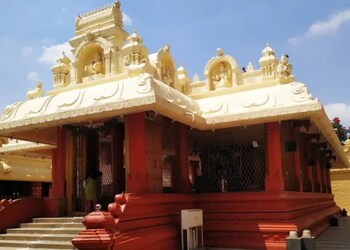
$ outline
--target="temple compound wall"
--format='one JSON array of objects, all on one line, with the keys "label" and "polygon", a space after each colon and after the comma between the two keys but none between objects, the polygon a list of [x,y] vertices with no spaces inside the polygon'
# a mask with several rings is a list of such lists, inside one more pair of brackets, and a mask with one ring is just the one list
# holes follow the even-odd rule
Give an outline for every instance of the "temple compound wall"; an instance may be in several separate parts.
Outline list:
[{"label": "temple compound wall", "polygon": [[[334,195],[335,199],[336,202],[339,207],[343,209],[344,208],[348,211],[350,211],[350,202],[349,198],[350,190],[350,172],[348,168],[344,167],[344,165],[337,163],[331,171],[331,175],[332,191]],[[349,160],[350,162],[350,140],[346,140],[343,149]]]}]

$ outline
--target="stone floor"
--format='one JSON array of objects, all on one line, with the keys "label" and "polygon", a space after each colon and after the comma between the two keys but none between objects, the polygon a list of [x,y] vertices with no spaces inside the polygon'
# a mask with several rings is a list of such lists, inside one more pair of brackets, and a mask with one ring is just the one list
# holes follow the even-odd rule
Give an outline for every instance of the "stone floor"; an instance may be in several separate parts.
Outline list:
[{"label": "stone floor", "polygon": [[350,218],[349,216],[347,217],[340,217],[339,220],[339,226],[337,227],[331,227],[319,237],[316,240],[316,242],[317,250],[349,250],[350,248]]},{"label": "stone floor", "polygon": [[[315,239],[316,245],[316,249],[319,250],[350,250],[350,216],[346,217],[339,217],[339,226],[337,227],[331,227],[325,232],[322,235]],[[243,249],[235,249],[207,248],[199,248],[196,250],[245,250]]]}]

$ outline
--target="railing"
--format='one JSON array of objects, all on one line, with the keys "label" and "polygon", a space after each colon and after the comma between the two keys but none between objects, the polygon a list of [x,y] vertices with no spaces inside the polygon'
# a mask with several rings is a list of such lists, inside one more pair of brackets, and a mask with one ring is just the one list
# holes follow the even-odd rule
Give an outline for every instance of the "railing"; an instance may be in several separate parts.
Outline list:
[{"label": "railing", "polygon": [[109,205],[108,212],[98,211],[93,212],[86,216],[83,223],[87,228],[72,240],[73,245],[79,250],[96,249],[104,250],[111,249],[148,249],[180,249],[180,214],[182,209],[187,209],[194,208],[199,204],[197,199],[194,195],[174,194],[121,194],[115,196],[115,202]]},{"label": "railing", "polygon": [[22,199],[11,200],[3,199],[0,202],[0,232],[4,231],[8,228],[17,226],[19,223],[28,222],[35,217],[43,217],[58,216],[58,200],[50,198],[26,198]]},{"label": "railing", "polygon": [[86,249],[112,249],[115,242],[115,234],[117,231],[117,226],[119,219],[122,214],[124,210],[128,199],[128,195],[123,193],[115,196],[115,202],[110,204],[109,203],[108,212],[101,211],[101,205],[96,205],[96,211],[91,213],[84,218],[83,223],[86,227],[81,233],[73,238],[72,243],[76,248],[81,250]]}]

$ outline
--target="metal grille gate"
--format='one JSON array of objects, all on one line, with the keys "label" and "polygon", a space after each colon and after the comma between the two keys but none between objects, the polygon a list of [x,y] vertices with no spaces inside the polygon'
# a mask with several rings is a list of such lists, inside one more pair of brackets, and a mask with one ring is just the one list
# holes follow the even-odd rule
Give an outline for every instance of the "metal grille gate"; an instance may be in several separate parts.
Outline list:
[{"label": "metal grille gate", "polygon": [[264,149],[261,147],[254,147],[247,143],[237,143],[237,144],[214,146],[206,146],[202,148],[199,154],[201,161],[201,170],[199,171],[200,175],[196,177],[194,188],[196,192],[231,192],[254,191],[261,191],[265,190],[265,160]]}]

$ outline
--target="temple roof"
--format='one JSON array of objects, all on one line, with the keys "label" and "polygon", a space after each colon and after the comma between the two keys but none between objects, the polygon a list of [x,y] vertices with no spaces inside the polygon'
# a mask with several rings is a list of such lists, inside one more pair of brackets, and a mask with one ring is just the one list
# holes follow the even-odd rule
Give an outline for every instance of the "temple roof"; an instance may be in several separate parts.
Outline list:
[{"label": "temple roof", "polygon": [[286,84],[268,86],[258,89],[248,89],[244,91],[233,91],[198,99],[194,99],[172,88],[148,74],[142,74],[135,77],[98,84],[70,90],[54,95],[41,97],[8,106],[0,120],[0,135],[10,137],[15,136],[18,132],[51,127],[55,127],[63,125],[126,115],[131,113],[152,110],[194,128],[202,130],[208,130],[265,123],[266,122],[279,121],[291,119],[311,119],[331,144],[339,155],[344,155],[337,138],[329,123],[328,119],[320,102],[309,94],[304,84],[297,82]]},{"label": "temple roof", "polygon": [[46,144],[27,141],[12,139],[7,144],[0,146],[0,153],[3,154],[25,154],[27,155],[38,156],[46,158],[51,158],[51,150],[57,147],[54,147],[56,146]]}]

